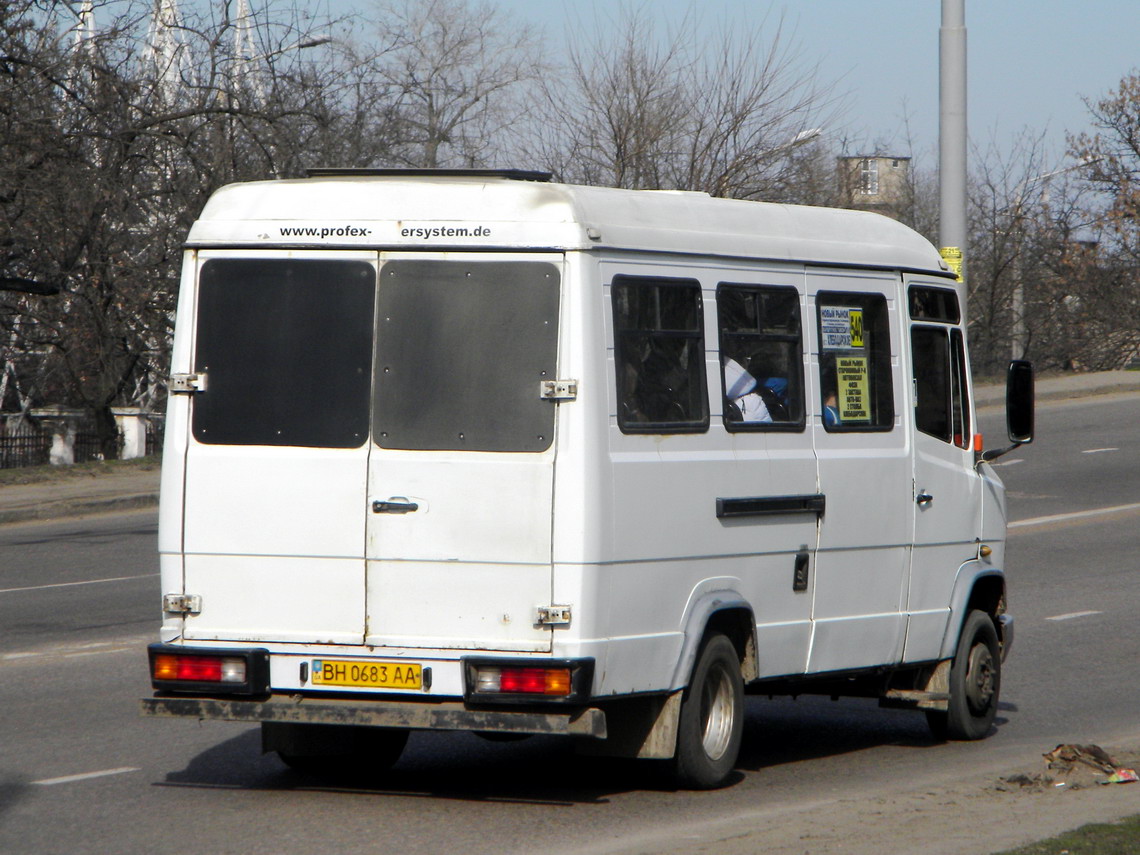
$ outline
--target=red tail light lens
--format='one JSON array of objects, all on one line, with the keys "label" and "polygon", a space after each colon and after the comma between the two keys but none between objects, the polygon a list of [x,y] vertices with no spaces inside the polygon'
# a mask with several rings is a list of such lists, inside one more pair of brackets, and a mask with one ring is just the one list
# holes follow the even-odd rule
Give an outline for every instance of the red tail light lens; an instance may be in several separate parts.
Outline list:
[{"label": "red tail light lens", "polygon": [[593,658],[557,659],[532,659],[527,657],[495,659],[479,657],[471,657],[464,660],[465,682],[465,702],[477,704],[529,704],[534,703],[579,704],[588,701],[591,695],[594,666]]},{"label": "red tail light lens", "polygon": [[500,672],[500,692],[550,695],[565,695],[570,693],[570,671],[566,668],[503,668]]},{"label": "red tail light lens", "polygon": [[154,657],[152,675],[155,680],[168,681],[231,683],[244,683],[248,677],[245,658],[178,654],[161,654]]},{"label": "red tail light lens", "polygon": [[242,649],[197,648],[161,643],[148,646],[151,680],[154,689],[161,692],[219,695],[264,695],[270,692],[270,659],[268,650],[262,648]]}]

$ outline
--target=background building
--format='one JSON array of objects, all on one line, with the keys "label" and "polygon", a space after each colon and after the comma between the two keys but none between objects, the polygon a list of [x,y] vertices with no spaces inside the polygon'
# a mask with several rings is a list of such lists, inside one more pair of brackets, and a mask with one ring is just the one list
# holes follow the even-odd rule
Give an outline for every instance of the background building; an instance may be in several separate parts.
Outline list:
[{"label": "background building", "polygon": [[839,186],[839,203],[841,207],[874,211],[900,220],[911,204],[913,191],[909,177],[910,158],[887,155],[860,155],[837,158],[837,171]]}]

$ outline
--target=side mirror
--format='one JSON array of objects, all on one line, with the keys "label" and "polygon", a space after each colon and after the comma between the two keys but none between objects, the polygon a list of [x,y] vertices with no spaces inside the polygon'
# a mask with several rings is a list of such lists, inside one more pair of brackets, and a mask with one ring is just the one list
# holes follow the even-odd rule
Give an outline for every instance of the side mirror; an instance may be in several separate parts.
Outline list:
[{"label": "side mirror", "polygon": [[1007,428],[1010,445],[1004,448],[984,451],[977,455],[977,463],[994,460],[1023,444],[1032,443],[1034,431],[1034,412],[1035,400],[1033,367],[1029,361],[1015,360],[1010,363],[1007,375],[1006,400]]},{"label": "side mirror", "polygon": [[1030,362],[1022,360],[1013,360],[1009,366],[1007,378],[1006,404],[1007,416],[1007,429],[1010,442],[1016,444],[1026,444],[1032,442],[1034,431],[1034,409],[1035,403],[1033,366]]}]

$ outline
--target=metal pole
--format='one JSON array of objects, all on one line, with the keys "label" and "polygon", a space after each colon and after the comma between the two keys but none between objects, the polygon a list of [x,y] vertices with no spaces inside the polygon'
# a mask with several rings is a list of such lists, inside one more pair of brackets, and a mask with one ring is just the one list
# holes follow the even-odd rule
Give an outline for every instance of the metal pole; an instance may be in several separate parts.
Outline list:
[{"label": "metal pole", "polygon": [[965,280],[967,249],[966,175],[967,164],[966,81],[966,37],[964,0],[942,0],[942,22],[939,34],[940,58],[940,124],[939,167],[940,189],[940,242],[942,255],[954,267],[957,262],[959,278]]}]

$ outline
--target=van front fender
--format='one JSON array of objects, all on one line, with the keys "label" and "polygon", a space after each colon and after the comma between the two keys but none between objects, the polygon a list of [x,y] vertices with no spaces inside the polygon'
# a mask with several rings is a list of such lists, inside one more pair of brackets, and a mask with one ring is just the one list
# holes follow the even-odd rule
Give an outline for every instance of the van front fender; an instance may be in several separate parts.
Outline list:
[{"label": "van front fender", "polygon": [[950,600],[950,614],[941,647],[940,658],[949,659],[955,655],[959,633],[969,611],[978,608],[994,617],[997,630],[1002,637],[1003,649],[1008,649],[1004,636],[1005,625],[1012,625],[1012,620],[1003,622],[1000,617],[1004,608],[1006,589],[1004,571],[973,558],[959,568]]}]

